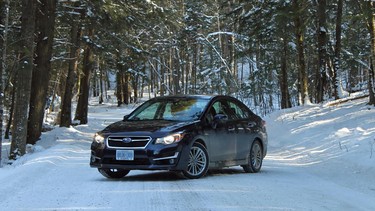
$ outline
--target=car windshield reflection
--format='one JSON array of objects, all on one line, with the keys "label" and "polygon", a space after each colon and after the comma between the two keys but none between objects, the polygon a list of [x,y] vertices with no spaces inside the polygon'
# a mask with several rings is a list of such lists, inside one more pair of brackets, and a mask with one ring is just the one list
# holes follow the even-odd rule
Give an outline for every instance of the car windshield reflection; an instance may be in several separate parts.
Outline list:
[{"label": "car windshield reflection", "polygon": [[199,119],[203,112],[209,100],[204,99],[182,98],[177,98],[179,99],[173,98],[175,99],[164,99],[160,100],[152,101],[143,105],[132,113],[127,120],[134,121],[161,120],[176,121],[194,121]]}]

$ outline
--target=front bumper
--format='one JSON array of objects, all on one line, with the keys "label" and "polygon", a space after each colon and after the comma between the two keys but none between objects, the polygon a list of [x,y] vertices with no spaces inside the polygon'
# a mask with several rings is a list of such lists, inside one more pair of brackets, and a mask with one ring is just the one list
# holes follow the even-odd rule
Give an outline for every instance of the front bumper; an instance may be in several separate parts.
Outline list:
[{"label": "front bumper", "polygon": [[118,149],[108,148],[103,145],[100,145],[93,143],[91,147],[91,153],[90,166],[94,168],[122,169],[133,170],[186,170],[189,157],[189,151],[188,146],[182,143],[178,143],[169,145],[154,144],[150,144],[144,149],[134,149],[134,160],[116,160],[116,150],[120,150]]}]

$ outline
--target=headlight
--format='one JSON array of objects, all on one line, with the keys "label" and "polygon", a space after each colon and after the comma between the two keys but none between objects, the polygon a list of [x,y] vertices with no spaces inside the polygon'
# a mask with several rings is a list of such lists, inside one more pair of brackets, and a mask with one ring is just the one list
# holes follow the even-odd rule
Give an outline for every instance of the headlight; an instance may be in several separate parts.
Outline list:
[{"label": "headlight", "polygon": [[184,134],[180,133],[175,133],[177,134],[173,134],[165,137],[159,138],[157,138],[155,144],[162,144],[166,145],[179,142],[183,138]]},{"label": "headlight", "polygon": [[96,133],[94,137],[94,141],[97,143],[102,144],[104,143],[104,137]]}]

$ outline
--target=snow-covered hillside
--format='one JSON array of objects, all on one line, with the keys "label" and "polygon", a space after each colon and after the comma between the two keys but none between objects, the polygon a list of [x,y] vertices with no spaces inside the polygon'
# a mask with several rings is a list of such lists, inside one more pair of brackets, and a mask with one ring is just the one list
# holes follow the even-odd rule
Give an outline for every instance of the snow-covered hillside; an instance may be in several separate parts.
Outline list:
[{"label": "snow-covered hillside", "polygon": [[[356,190],[375,197],[375,107],[366,105],[368,98],[331,106],[327,105],[313,106],[308,106],[279,111],[272,114],[267,118],[269,123],[268,127],[270,138],[269,154],[267,160],[275,162],[282,166],[295,166],[321,178],[335,183],[343,187],[350,188],[346,191]],[[351,201],[357,201],[354,197]],[[375,210],[375,199],[373,207]],[[362,207],[359,203],[357,207]]]},{"label": "snow-covered hillside", "polygon": [[[269,139],[269,149],[261,172],[257,174],[246,174],[238,167],[211,172],[208,176],[197,180],[184,180],[169,172],[157,171],[133,171],[122,180],[107,180],[94,169],[89,168],[90,144],[93,134],[110,123],[122,119],[123,115],[131,111],[134,107],[120,108],[110,104],[100,105],[93,103],[89,110],[89,124],[68,128],[57,128],[44,134],[36,146],[30,147],[29,153],[11,165],[5,165],[0,170],[0,210],[212,210],[375,210],[375,108],[366,105],[367,99],[361,99],[333,106],[323,105],[313,105],[278,111],[266,117]],[[3,145],[3,156],[9,152],[9,142]]]}]

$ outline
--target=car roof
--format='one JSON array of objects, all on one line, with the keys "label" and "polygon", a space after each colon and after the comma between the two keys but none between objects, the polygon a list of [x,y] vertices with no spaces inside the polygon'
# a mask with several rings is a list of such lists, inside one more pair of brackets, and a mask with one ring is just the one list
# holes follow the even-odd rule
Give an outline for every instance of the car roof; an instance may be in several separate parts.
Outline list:
[{"label": "car roof", "polygon": [[182,98],[186,98],[203,99],[207,99],[209,100],[217,96],[215,95],[167,95],[165,96],[160,96],[153,98],[156,99],[165,99]]}]

